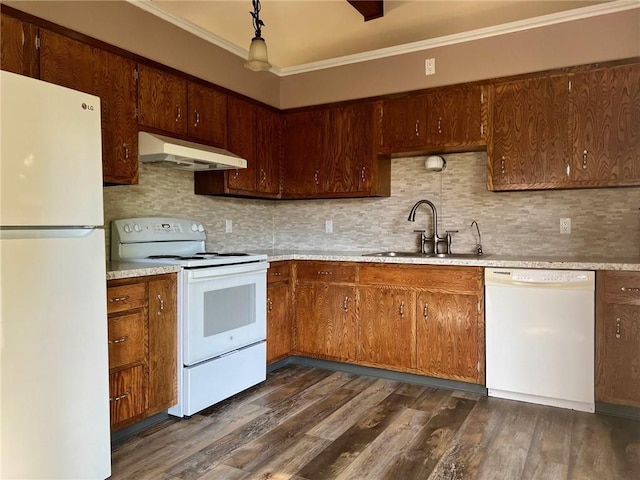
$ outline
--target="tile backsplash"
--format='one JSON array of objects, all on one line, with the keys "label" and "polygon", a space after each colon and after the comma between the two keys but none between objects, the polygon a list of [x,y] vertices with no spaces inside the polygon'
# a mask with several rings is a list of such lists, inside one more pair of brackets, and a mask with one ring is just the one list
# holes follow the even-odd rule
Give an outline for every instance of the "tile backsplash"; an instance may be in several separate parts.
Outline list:
[{"label": "tile backsplash", "polygon": [[[417,250],[418,236],[413,229],[431,229],[431,211],[423,206],[417,211],[415,224],[406,220],[413,203],[421,199],[429,199],[437,206],[439,231],[458,230],[453,236],[453,252],[472,252],[477,241],[470,224],[475,219],[480,226],[485,254],[619,257],[640,255],[640,187],[554,191],[493,193],[486,190],[486,152],[445,155],[448,167],[441,173],[426,172],[423,157],[392,159],[391,198],[288,201],[268,201],[201,196],[193,194],[193,173],[141,165],[139,185],[104,188],[105,222],[122,217],[160,215],[193,218],[204,222],[208,233],[207,249],[227,251],[276,248],[293,249],[368,251],[395,250]],[[572,234],[560,235],[559,224],[562,217],[571,217]],[[225,233],[225,219],[233,220],[233,233]],[[333,233],[325,233],[325,220],[333,221]]]}]

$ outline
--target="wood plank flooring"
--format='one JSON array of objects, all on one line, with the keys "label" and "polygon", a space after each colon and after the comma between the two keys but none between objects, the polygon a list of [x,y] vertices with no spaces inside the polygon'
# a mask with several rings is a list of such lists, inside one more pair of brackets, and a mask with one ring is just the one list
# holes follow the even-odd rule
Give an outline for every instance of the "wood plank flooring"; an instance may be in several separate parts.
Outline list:
[{"label": "wood plank flooring", "polygon": [[525,480],[640,480],[640,421],[578,412],[431,388],[376,378],[299,366],[289,366],[268,375],[266,382],[187,419],[169,419],[116,446],[113,451],[112,479],[215,480],[264,479],[321,480],[325,479],[462,480],[486,479]]}]

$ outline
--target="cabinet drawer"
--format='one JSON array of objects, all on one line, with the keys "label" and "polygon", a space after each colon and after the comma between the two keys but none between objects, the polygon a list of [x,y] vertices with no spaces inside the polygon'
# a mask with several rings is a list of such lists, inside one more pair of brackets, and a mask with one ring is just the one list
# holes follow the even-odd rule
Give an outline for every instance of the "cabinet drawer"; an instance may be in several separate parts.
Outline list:
[{"label": "cabinet drawer", "polygon": [[482,267],[433,266],[429,265],[417,266],[395,265],[380,265],[368,264],[360,267],[360,284],[365,285],[387,285],[426,288],[452,292],[467,292],[474,293],[482,290],[483,278]]},{"label": "cabinet drawer", "polygon": [[107,312],[112,313],[119,312],[142,307],[146,305],[146,283],[135,283],[137,284],[132,284],[109,287],[107,289]]},{"label": "cabinet drawer", "polygon": [[114,368],[138,362],[144,361],[144,317],[141,311],[135,313],[112,317],[109,318],[108,323],[109,361],[109,368]]},{"label": "cabinet drawer", "polygon": [[625,304],[640,305],[640,272],[617,272],[610,271],[605,273],[605,302],[610,303],[618,303]]},{"label": "cabinet drawer", "polygon": [[114,425],[143,413],[145,406],[143,380],[144,373],[142,364],[131,368],[114,373],[109,376],[110,407],[111,425]]},{"label": "cabinet drawer", "polygon": [[303,282],[355,282],[357,278],[357,265],[347,264],[339,262],[319,262],[312,261],[308,262],[297,262],[298,281]]},{"label": "cabinet drawer", "polygon": [[274,263],[270,263],[270,266],[267,272],[267,283],[284,282],[290,280],[290,262],[276,262]]}]

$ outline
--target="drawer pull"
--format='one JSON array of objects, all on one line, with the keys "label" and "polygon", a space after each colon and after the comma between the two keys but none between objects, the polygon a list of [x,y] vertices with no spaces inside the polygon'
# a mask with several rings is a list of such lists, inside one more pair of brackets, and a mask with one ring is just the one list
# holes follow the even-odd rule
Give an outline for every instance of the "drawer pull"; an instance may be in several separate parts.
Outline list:
[{"label": "drawer pull", "polygon": [[405,302],[403,301],[401,301],[399,309],[399,313],[401,318],[404,318],[404,308]]},{"label": "drawer pull", "polygon": [[621,287],[621,290],[624,292],[631,292],[636,293],[640,292],[640,288],[632,287]]},{"label": "drawer pull", "polygon": [[424,308],[423,309],[423,314],[424,320],[427,320],[428,318],[428,304],[425,304]]},{"label": "drawer pull", "polygon": [[130,336],[126,335],[124,336],[113,340],[109,340],[108,343],[111,344],[117,344],[122,343],[128,340]]},{"label": "drawer pull", "polygon": [[110,397],[110,401],[119,401],[123,399],[124,399],[129,396],[129,392],[126,392],[122,394],[122,395],[114,397]]},{"label": "drawer pull", "polygon": [[275,276],[280,276],[283,274],[280,272],[273,272],[272,275]]},{"label": "drawer pull", "polygon": [[343,302],[343,308],[344,312],[348,312],[348,308],[349,298],[348,296],[345,296]]},{"label": "drawer pull", "polygon": [[159,302],[159,310],[157,313],[158,316],[162,314],[164,311],[164,302],[160,294],[157,294],[157,298]]},{"label": "drawer pull", "polygon": [[615,332],[616,339],[620,339],[621,337],[621,320],[618,316],[618,318],[616,318],[616,334]]},{"label": "drawer pull", "polygon": [[332,275],[332,272],[330,271],[317,271],[318,275]]},{"label": "drawer pull", "polygon": [[128,295],[126,296],[111,298],[109,298],[109,302],[112,303],[116,303],[125,301],[129,299],[130,298]]}]

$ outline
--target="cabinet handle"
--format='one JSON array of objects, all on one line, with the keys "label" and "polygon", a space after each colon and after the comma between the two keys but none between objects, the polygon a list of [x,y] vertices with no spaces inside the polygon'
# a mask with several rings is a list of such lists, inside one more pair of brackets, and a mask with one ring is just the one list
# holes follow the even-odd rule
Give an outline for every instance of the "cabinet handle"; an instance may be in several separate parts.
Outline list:
[{"label": "cabinet handle", "polygon": [[125,142],[123,145],[124,155],[124,159],[127,160],[129,159],[129,148],[127,144]]},{"label": "cabinet handle", "polygon": [[348,308],[349,298],[348,296],[345,296],[343,302],[343,308],[344,312],[348,312]]},{"label": "cabinet handle", "polygon": [[199,125],[200,121],[200,115],[198,111],[196,109],[195,112],[195,116],[194,127],[197,127]]},{"label": "cabinet handle", "polygon": [[443,118],[439,117],[437,126],[438,132],[438,134],[441,134],[442,132],[441,125],[442,119]]},{"label": "cabinet handle", "polygon": [[266,171],[263,169],[261,169],[261,183],[264,184],[266,183]]},{"label": "cabinet handle", "polygon": [[566,169],[566,174],[568,178],[570,175],[570,171],[571,169],[569,164],[567,164]]},{"label": "cabinet handle", "polygon": [[121,297],[109,298],[109,302],[112,303],[117,303],[125,301],[129,299],[129,296],[123,296]]},{"label": "cabinet handle", "polygon": [[418,136],[419,136],[419,129],[420,121],[418,118],[415,123],[415,135]]},{"label": "cabinet handle", "polygon": [[330,271],[318,271],[317,273],[320,275],[332,275],[332,272]]},{"label": "cabinet handle", "polygon": [[618,316],[618,318],[616,318],[616,334],[615,332],[616,339],[620,339],[621,337],[621,320]]},{"label": "cabinet handle", "polygon": [[404,308],[405,302],[403,301],[401,301],[399,308],[399,314],[401,318],[404,318]]},{"label": "cabinet handle", "polygon": [[164,302],[160,294],[158,294],[157,296],[157,300],[158,298],[160,308],[158,312],[157,311],[157,315],[161,315],[164,311]]},{"label": "cabinet handle", "polygon": [[113,340],[109,340],[108,343],[111,344],[117,344],[122,343],[128,340],[130,336],[126,335],[124,336]]},{"label": "cabinet handle", "polygon": [[503,155],[501,158],[501,173],[504,174],[505,174],[505,158]]},{"label": "cabinet handle", "polygon": [[585,149],[583,152],[583,159],[582,168],[585,169],[587,168],[587,159],[588,151]]},{"label": "cabinet handle", "polygon": [[316,185],[320,184],[319,183],[319,172],[317,169],[314,173],[314,180]]},{"label": "cabinet handle", "polygon": [[621,290],[625,292],[633,292],[637,293],[640,292],[640,288],[630,287],[621,287]]},{"label": "cabinet handle", "polygon": [[122,395],[114,397],[110,397],[109,401],[119,401],[129,396],[129,392],[126,392],[122,394]]},{"label": "cabinet handle", "polygon": [[270,312],[273,310],[273,303],[271,299],[267,299],[268,309],[269,313]]},{"label": "cabinet handle", "polygon": [[176,122],[178,122],[181,118],[181,109],[178,105],[176,111]]},{"label": "cabinet handle", "polygon": [[428,304],[425,304],[424,308],[423,309],[423,314],[424,320],[427,320],[428,318]]},{"label": "cabinet handle", "polygon": [[363,183],[366,182],[366,167],[362,167],[361,172],[361,179]]},{"label": "cabinet handle", "polygon": [[273,272],[272,275],[275,276],[280,276],[283,274],[280,272]]}]

